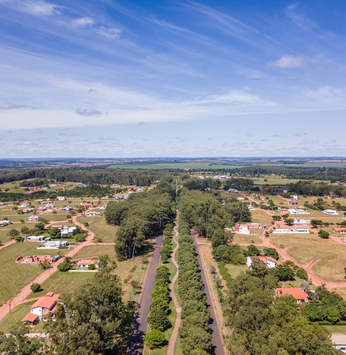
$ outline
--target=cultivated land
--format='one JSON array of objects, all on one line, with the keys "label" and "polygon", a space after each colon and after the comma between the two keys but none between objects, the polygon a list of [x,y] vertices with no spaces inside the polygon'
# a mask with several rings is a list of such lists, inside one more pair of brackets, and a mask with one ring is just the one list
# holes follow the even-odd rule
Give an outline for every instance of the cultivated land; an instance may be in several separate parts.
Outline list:
[{"label": "cultivated land", "polygon": [[209,162],[189,162],[185,163],[169,163],[147,164],[143,163],[143,164],[138,163],[134,164],[115,164],[110,166],[109,169],[151,169],[149,170],[158,169],[183,169],[187,170],[194,169],[210,169],[214,170],[225,169],[232,169],[248,167],[248,165],[244,165],[212,164],[211,166]]}]

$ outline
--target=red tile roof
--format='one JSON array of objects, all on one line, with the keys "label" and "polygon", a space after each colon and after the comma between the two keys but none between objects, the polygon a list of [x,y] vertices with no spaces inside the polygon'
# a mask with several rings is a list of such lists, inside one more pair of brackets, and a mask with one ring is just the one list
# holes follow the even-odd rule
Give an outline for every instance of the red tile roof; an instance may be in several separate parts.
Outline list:
[{"label": "red tile roof", "polygon": [[302,290],[298,288],[279,288],[275,289],[276,296],[282,296],[291,295],[297,300],[303,300],[308,299],[308,294],[306,293]]},{"label": "red tile roof", "polygon": [[78,266],[83,265],[92,265],[90,264],[98,265],[99,263],[99,261],[97,260],[79,260],[77,263]]},{"label": "red tile roof", "polygon": [[38,317],[39,316],[30,312],[20,321],[25,322],[27,321],[33,323]]},{"label": "red tile roof", "polygon": [[334,228],[335,232],[346,232],[346,228]]},{"label": "red tile roof", "polygon": [[48,308],[51,308],[58,299],[59,298],[59,294],[56,294],[52,292],[49,292],[43,297],[38,300],[37,301],[36,303],[31,306],[31,309],[38,307],[50,309]]}]

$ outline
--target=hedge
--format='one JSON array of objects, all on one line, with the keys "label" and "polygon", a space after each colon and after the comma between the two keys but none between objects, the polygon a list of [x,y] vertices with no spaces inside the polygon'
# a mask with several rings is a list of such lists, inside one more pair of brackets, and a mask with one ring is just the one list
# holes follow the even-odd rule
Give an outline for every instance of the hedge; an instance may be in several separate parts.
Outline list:
[{"label": "hedge", "polygon": [[233,279],[232,279],[230,274],[228,272],[227,268],[225,267],[225,263],[222,261],[218,263],[218,267],[221,275],[226,282],[226,285],[228,289],[230,289]]}]

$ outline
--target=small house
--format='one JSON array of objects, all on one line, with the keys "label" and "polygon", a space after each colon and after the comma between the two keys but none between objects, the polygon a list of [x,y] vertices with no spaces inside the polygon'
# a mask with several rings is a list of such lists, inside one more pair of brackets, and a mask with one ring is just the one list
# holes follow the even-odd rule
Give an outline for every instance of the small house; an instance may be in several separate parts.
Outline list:
[{"label": "small house", "polygon": [[88,269],[89,266],[93,264],[97,268],[98,268],[99,262],[98,260],[79,260],[77,263],[77,265],[80,270],[84,270]]},{"label": "small house", "polygon": [[333,232],[338,233],[346,233],[346,228],[335,228],[334,227]]},{"label": "small house", "polygon": [[308,294],[304,292],[304,290],[297,288],[276,288],[275,291],[276,297],[285,296],[292,296],[296,299],[297,303],[306,302],[307,304],[308,300]]},{"label": "small house", "polygon": [[322,212],[328,215],[336,215],[340,214],[335,210],[331,209],[325,209],[327,210],[323,210]]},{"label": "small house", "polygon": [[32,242],[41,242],[45,241],[45,238],[47,237],[43,236],[28,236],[24,238],[25,241]]},{"label": "small house", "polygon": [[37,215],[33,215],[28,217],[28,221],[39,221],[40,217]]},{"label": "small house", "polygon": [[255,257],[248,256],[247,259],[246,263],[249,268],[250,268],[253,262],[253,258],[258,259],[264,263],[265,263],[267,268],[273,268],[277,266],[278,262],[274,258],[265,256],[253,256]]}]

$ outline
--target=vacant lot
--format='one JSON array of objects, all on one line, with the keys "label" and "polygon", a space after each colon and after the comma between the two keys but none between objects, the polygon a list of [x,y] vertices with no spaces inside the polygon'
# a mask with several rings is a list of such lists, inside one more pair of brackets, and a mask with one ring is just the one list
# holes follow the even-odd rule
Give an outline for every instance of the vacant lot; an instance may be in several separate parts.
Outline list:
[{"label": "vacant lot", "polygon": [[[235,234],[234,237],[232,245],[233,244],[252,244],[253,241],[255,243],[253,244],[258,244],[262,243],[262,242],[259,237],[258,234],[254,235],[247,235],[239,234]],[[257,233],[257,229],[255,232]]]},{"label": "vacant lot", "polygon": [[28,299],[38,297],[44,296],[48,292],[52,292],[60,294],[65,293],[73,292],[79,287],[84,284],[93,277],[94,273],[80,273],[66,272],[62,273],[57,271],[48,278],[41,286],[41,292],[32,293],[27,297]]},{"label": "vacant lot", "polygon": [[317,234],[311,235],[301,235],[293,234],[289,235],[278,235],[278,244],[282,247],[292,247],[287,252],[301,264],[305,264],[314,260],[323,259],[313,267],[313,269],[319,277],[329,281],[345,281],[345,273],[344,269],[346,266],[346,247],[339,244],[335,244],[332,240],[321,239]]},{"label": "vacant lot", "polygon": [[251,211],[252,218],[252,222],[261,224],[262,227],[264,225],[271,226],[272,218],[264,212],[262,211],[254,210],[256,211]]},{"label": "vacant lot", "polygon": [[226,264],[225,266],[227,269],[232,278],[235,279],[239,274],[240,276],[241,272],[245,272],[249,269],[248,268],[246,265],[242,266],[237,266],[229,264]]},{"label": "vacant lot", "polygon": [[118,227],[107,224],[104,216],[100,217],[78,217],[77,220],[78,222],[83,223],[88,222],[89,224],[88,229],[94,233],[96,237],[101,237],[103,241],[103,242],[112,243],[114,242],[115,237]]},{"label": "vacant lot", "polygon": [[[36,277],[42,272],[37,264],[33,265],[15,264],[15,259],[20,256],[39,255],[56,255],[58,250],[36,250],[40,243],[20,242],[22,243],[16,243],[0,250],[0,304],[4,303],[10,297],[12,297],[22,289],[22,288]],[[59,250],[64,254],[69,250]]]},{"label": "vacant lot", "polygon": [[0,332],[8,333],[9,332],[11,327],[21,321],[24,317],[30,310],[30,306],[36,301],[30,301],[32,302],[24,303],[24,305],[20,305],[15,307],[11,310],[11,314],[7,314],[0,322]]}]

